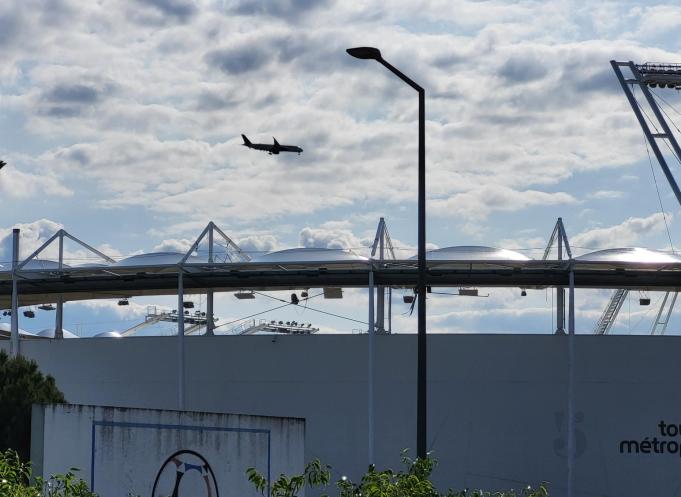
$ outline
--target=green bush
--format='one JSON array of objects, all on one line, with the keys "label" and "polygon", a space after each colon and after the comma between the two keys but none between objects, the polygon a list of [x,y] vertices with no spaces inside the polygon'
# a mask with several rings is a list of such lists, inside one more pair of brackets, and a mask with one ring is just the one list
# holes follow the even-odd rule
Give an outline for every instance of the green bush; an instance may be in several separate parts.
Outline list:
[{"label": "green bush", "polygon": [[44,404],[61,403],[65,402],[64,396],[56,386],[54,378],[50,376],[45,376],[39,371],[37,363],[20,356],[11,358],[4,351],[0,351],[0,450],[13,449],[17,451],[22,461],[29,460],[30,452],[31,408],[33,403]]},{"label": "green bush", "polygon": [[46,480],[41,477],[35,477],[33,480],[30,463],[23,463],[16,451],[9,449],[0,453],[0,497],[98,497],[95,493],[91,492],[87,484],[75,475],[76,468],[72,468],[68,473],[55,475]]},{"label": "green bush", "polygon": [[[423,459],[410,459],[404,450],[402,458],[404,470],[396,472],[389,470],[377,471],[374,465],[370,465],[358,484],[344,477],[336,482],[339,497],[548,497],[548,491],[544,483],[535,489],[527,487],[517,491],[513,490],[497,492],[488,492],[480,490],[471,490],[455,491],[451,489],[444,493],[440,493],[429,479],[438,462],[430,457]],[[299,492],[306,486],[310,488],[327,487],[330,481],[330,466],[321,464],[319,460],[314,460],[306,466],[303,474],[290,476],[281,475],[271,484],[271,497],[298,497]],[[266,497],[268,483],[265,477],[254,468],[248,468],[247,473],[248,478],[262,495]],[[324,492],[321,497],[329,497]]]}]

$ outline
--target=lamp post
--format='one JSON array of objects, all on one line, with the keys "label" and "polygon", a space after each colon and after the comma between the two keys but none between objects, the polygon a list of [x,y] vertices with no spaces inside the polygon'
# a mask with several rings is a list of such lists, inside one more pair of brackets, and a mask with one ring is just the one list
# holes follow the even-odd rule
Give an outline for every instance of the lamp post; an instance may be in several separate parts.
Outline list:
[{"label": "lamp post", "polygon": [[373,59],[381,64],[418,92],[419,104],[419,141],[418,164],[418,275],[416,292],[418,299],[417,324],[417,457],[426,458],[427,410],[427,361],[426,338],[426,300],[425,215],[425,93],[424,89],[385,60],[377,48],[368,47],[347,48],[347,54],[359,59]]}]

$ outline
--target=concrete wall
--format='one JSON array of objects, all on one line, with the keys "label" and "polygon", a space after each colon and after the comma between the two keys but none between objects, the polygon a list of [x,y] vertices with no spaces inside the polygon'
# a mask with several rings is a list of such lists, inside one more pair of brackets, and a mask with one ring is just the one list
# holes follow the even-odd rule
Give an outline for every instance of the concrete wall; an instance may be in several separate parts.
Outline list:
[{"label": "concrete wall", "polygon": [[[440,463],[434,478],[441,486],[502,488],[549,480],[553,496],[563,496],[566,479],[566,448],[567,340],[565,336],[491,335],[434,335],[429,337],[429,444]],[[187,409],[306,418],[306,460],[317,456],[346,475],[357,477],[367,465],[367,370],[368,342],[366,336],[316,336],[277,337],[187,337]],[[681,440],[658,423],[681,424],[681,363],[676,355],[681,349],[679,337],[577,336],[577,440],[576,484],[579,496],[639,497],[643,495],[681,496],[681,457],[673,443]],[[176,407],[178,341],[173,337],[22,342],[24,352],[55,378],[70,402],[158,408]],[[376,460],[379,465],[397,466],[401,449],[415,447],[415,380],[416,336],[376,336]],[[630,443],[621,454],[620,443],[627,440],[646,441],[652,445],[640,444],[638,453],[627,453]],[[673,442],[661,450],[660,441]]]},{"label": "concrete wall", "polygon": [[33,415],[32,459],[36,470],[44,476],[57,473],[64,473],[74,466],[80,469],[80,474],[101,497],[142,496],[159,497],[176,496],[213,497],[221,495],[255,496],[259,495],[244,476],[248,467],[254,467],[268,477],[282,473],[301,472],[304,466],[304,421],[299,419],[122,408],[73,405],[51,406],[34,406]]}]

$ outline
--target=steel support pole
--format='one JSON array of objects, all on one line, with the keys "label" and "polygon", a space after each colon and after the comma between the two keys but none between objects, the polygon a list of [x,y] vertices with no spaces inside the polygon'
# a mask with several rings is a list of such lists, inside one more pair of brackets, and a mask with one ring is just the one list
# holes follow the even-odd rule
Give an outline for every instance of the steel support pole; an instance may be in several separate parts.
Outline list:
[{"label": "steel support pole", "polygon": [[183,276],[183,272],[181,268],[178,268],[178,331],[177,329],[178,341],[178,410],[185,410],[185,344],[184,321],[184,299]]},{"label": "steel support pole", "polygon": [[418,371],[417,380],[417,457],[425,458],[427,454],[427,354],[426,323],[426,222],[425,210],[426,208],[425,187],[425,92],[421,87],[419,91],[419,151],[418,184],[418,284],[417,288],[418,302],[418,324],[417,367]]},{"label": "steel support pole", "polygon": [[[376,321],[378,333],[385,333],[385,287],[381,286],[377,286],[377,312]],[[379,259],[383,264],[384,256],[384,224],[382,224],[382,228],[379,240]]]},{"label": "steel support pole", "polygon": [[388,334],[392,334],[392,289],[390,286],[388,289],[388,328],[387,330]]},{"label": "steel support pole", "polygon": [[[556,308],[557,326],[556,333],[561,334],[565,333],[565,309],[564,298],[565,296],[564,287],[560,286],[556,288]],[[558,228],[557,248],[558,246],[558,260],[562,260],[563,256],[563,243],[562,234]]]},{"label": "steel support pole", "polygon": [[57,298],[56,307],[55,322],[55,326],[54,339],[63,339],[63,298],[61,294]]},{"label": "steel support pole", "polygon": [[11,333],[10,354],[14,357],[20,355],[20,345],[18,319],[18,281],[16,272],[19,261],[19,249],[20,229],[13,229],[12,246],[12,287],[11,310]]},{"label": "steel support pole", "polygon": [[419,93],[418,163],[418,272],[416,292],[418,300],[417,323],[417,441],[417,458],[425,458],[427,454],[427,365],[426,312],[426,259],[425,255],[426,239],[426,194],[425,147],[425,90],[419,85],[385,60],[377,49],[370,47],[364,47],[364,49],[347,49],[350,55],[365,59],[369,58],[374,59]]},{"label": "steel support pole", "polygon": [[568,404],[567,437],[567,466],[568,470],[567,483],[567,497],[573,497],[575,453],[575,309],[574,302],[575,292],[574,271],[571,269],[569,273],[569,303],[568,326],[568,360],[567,364],[568,374]]},{"label": "steel support pole", "polygon": [[374,464],[374,373],[375,369],[374,346],[375,335],[374,316],[374,275],[373,270],[369,270],[369,313],[368,320],[369,324],[368,333],[368,364],[369,368],[368,375],[368,464]]},{"label": "steel support pole", "polygon": [[[214,335],[214,321],[213,317],[214,311],[214,291],[208,288],[206,298],[206,335]],[[208,233],[209,255],[209,263],[211,264],[214,262],[213,257],[213,228],[212,223],[209,227]]]},{"label": "steel support pole", "polygon": [[213,317],[214,311],[214,291],[211,289],[207,290],[206,305],[206,335],[214,335],[214,321]]},{"label": "steel support pole", "polygon": [[[55,324],[54,339],[63,339],[63,298],[61,294],[57,298],[56,307]],[[63,271],[64,255],[64,230],[59,230],[58,247],[58,266],[60,271]]]}]

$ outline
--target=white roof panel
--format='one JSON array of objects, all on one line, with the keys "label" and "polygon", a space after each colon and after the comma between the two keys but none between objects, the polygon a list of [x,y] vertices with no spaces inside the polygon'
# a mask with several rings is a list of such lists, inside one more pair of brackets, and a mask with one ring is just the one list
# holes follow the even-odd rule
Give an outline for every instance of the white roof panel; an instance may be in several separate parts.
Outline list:
[{"label": "white roof panel", "polygon": [[[39,259],[32,259],[26,264],[22,268],[23,271],[25,269],[30,270],[35,270],[39,269],[44,270],[55,270],[59,269],[59,265],[58,261]],[[69,268],[71,267],[63,263],[62,268]]]},{"label": "white roof panel", "polygon": [[[38,336],[49,338],[54,338],[55,334],[55,329],[53,328],[46,328],[48,329],[44,329],[37,333]],[[78,336],[71,332],[65,329],[62,329],[64,338],[79,338]]]},{"label": "white roof panel", "polygon": [[[484,246],[452,246],[429,251],[426,252],[426,260],[457,261],[528,261],[532,259],[518,252],[510,250]],[[415,260],[418,257],[414,256],[409,259]]]},{"label": "white roof panel", "polygon": [[119,332],[113,331],[108,331],[106,332],[102,332],[94,335],[93,338],[121,338],[122,336]]},{"label": "white roof panel", "polygon": [[619,248],[601,250],[589,253],[576,257],[576,260],[582,262],[612,262],[641,263],[661,264],[670,263],[681,263],[681,257],[657,250],[637,247]]},{"label": "white roof panel", "polygon": [[[3,336],[5,331],[7,334],[11,333],[11,324],[9,323],[0,323],[0,332],[3,332]],[[19,332],[20,336],[34,336],[36,335],[20,328],[19,327]]]},{"label": "white roof panel", "polygon": [[346,249],[310,248],[295,248],[272,252],[253,258],[251,262],[262,263],[312,262],[349,261],[367,261],[367,258],[359,255],[350,250]]},{"label": "white roof panel", "polygon": [[[144,266],[156,266],[177,264],[182,260],[185,255],[184,253],[172,252],[154,252],[141,254],[128,257],[117,262],[114,266],[119,267]],[[186,262],[190,263],[197,262],[207,262],[207,259],[202,257],[190,256]]]}]

